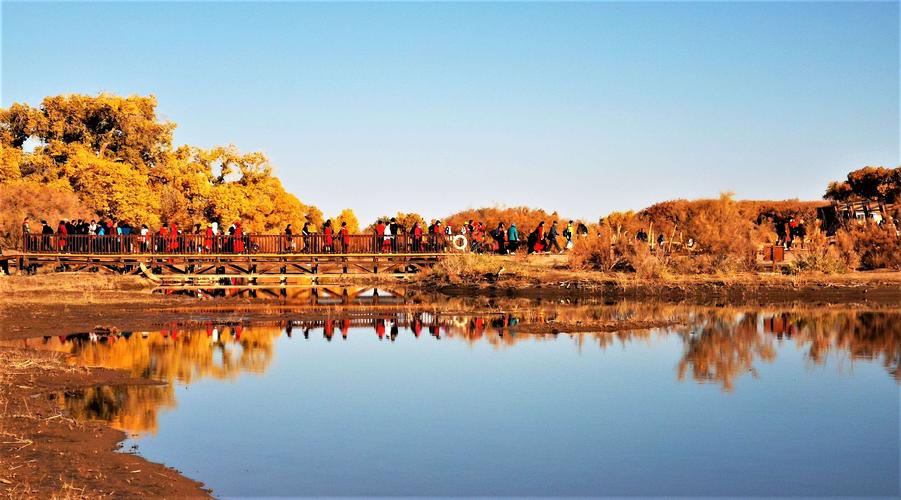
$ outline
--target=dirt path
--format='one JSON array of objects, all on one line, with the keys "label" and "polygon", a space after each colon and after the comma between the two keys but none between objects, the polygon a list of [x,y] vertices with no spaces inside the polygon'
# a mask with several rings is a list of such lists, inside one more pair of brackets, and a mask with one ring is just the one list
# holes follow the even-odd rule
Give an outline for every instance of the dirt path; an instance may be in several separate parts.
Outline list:
[{"label": "dirt path", "polygon": [[79,422],[67,417],[54,396],[59,391],[103,385],[144,385],[156,382],[132,378],[124,372],[99,368],[72,367],[67,364],[64,357],[55,353],[4,348],[0,350],[0,489],[0,495],[12,498],[90,498],[107,497],[130,498],[142,496],[157,497],[206,498],[210,496],[200,483],[182,476],[178,471],[133,455],[116,451],[126,434],[100,422]]}]

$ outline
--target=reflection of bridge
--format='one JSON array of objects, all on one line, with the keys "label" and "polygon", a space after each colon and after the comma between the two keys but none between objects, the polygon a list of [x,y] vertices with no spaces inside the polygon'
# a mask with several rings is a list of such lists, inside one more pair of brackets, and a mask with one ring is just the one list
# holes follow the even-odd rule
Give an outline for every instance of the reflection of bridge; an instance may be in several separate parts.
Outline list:
[{"label": "reflection of bridge", "polygon": [[255,287],[236,285],[234,286],[200,287],[188,287],[178,286],[157,288],[157,292],[167,294],[188,294],[203,297],[269,299],[286,304],[319,306],[342,305],[394,305],[406,303],[406,290],[394,288],[388,289],[380,287],[344,287],[324,285],[273,287]]},{"label": "reflection of bridge", "polygon": [[299,236],[289,239],[282,235],[247,235],[239,238],[229,237],[206,238],[201,235],[156,236],[124,235],[97,236],[87,235],[29,235],[23,242],[21,250],[0,259],[6,266],[16,266],[22,271],[47,266],[69,271],[100,270],[119,273],[144,273],[153,279],[172,281],[164,275],[178,276],[181,283],[210,284],[232,279],[274,283],[284,282],[291,277],[305,276],[309,277],[382,273],[401,274],[415,272],[433,265],[447,255],[450,246],[443,235],[431,235],[417,240],[406,234],[386,241],[373,235],[351,235],[346,241],[326,240],[323,235]]}]

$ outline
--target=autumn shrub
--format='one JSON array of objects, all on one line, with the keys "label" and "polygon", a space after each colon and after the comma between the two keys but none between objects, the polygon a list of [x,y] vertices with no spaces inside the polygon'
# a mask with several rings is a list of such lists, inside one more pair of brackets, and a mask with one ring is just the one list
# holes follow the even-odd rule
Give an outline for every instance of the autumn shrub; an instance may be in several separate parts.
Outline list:
[{"label": "autumn shrub", "polygon": [[79,198],[74,192],[32,182],[17,181],[0,185],[0,242],[0,248],[19,248],[21,244],[22,223],[25,218],[29,218],[31,234],[41,233],[41,220],[45,218],[54,230],[61,219],[67,218],[71,219],[92,216],[92,212]]},{"label": "autumn shrub", "polygon": [[613,229],[605,225],[588,235],[574,240],[574,246],[569,255],[569,267],[578,270],[591,270],[605,272],[624,272],[635,273],[637,277],[654,279],[666,277],[670,274],[664,261],[651,253],[648,243],[630,238],[623,234],[616,234]]},{"label": "autumn shrub", "polygon": [[867,224],[849,228],[847,232],[850,239],[853,243],[853,249],[860,258],[860,268],[865,270],[884,269],[901,269],[901,241],[895,228],[888,224],[881,226],[874,224]]},{"label": "autumn shrub", "polygon": [[627,263],[626,256],[623,251],[623,245],[615,245],[612,231],[605,227],[584,237],[577,238],[569,254],[569,264],[571,268],[579,270],[593,270],[607,272],[618,270],[622,270]]},{"label": "autumn shrub", "polygon": [[803,252],[798,252],[795,260],[791,262],[784,270],[789,274],[798,274],[806,272],[817,272],[827,274],[845,273],[856,268],[858,260],[854,251],[843,244],[830,244],[824,233],[818,230],[813,230],[805,239]]}]

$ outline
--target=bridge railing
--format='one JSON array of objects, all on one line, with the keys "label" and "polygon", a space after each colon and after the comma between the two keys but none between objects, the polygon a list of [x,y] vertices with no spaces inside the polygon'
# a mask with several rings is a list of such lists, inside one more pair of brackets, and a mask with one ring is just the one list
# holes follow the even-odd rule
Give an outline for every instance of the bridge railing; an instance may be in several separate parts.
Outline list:
[{"label": "bridge railing", "polygon": [[209,237],[203,234],[153,235],[70,235],[58,234],[48,235],[37,234],[24,236],[22,247],[24,253],[85,254],[107,254],[111,255],[136,254],[194,255],[199,254],[239,254],[244,255],[267,254],[383,254],[388,253],[405,254],[446,252],[452,248],[448,237],[443,234],[434,235],[426,234],[419,239],[407,234],[400,234],[387,239],[373,235],[361,234],[349,235],[346,239],[339,236],[328,238],[323,234],[289,236],[268,234],[246,234],[240,237],[225,235]]}]

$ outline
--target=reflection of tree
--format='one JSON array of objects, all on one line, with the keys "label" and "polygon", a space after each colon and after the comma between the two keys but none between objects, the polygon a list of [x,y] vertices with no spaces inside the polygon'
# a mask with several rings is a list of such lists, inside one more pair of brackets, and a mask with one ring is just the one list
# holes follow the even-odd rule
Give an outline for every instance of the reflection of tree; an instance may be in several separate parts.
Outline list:
[{"label": "reflection of tree", "polygon": [[112,427],[129,432],[156,432],[158,424],[157,419],[158,410],[176,407],[173,385],[106,386],[66,391],[59,395],[60,406],[68,411],[76,419],[102,420],[109,422]]},{"label": "reflection of tree", "polygon": [[863,311],[825,314],[807,317],[801,317],[797,320],[799,327],[794,338],[798,345],[808,346],[808,355],[815,363],[822,363],[831,351],[842,351],[848,353],[852,359],[859,359],[876,361],[881,360],[883,365],[896,381],[901,382],[901,321],[901,314]]},{"label": "reflection of tree", "polygon": [[[127,370],[131,375],[169,382],[189,383],[203,378],[232,379],[242,372],[261,373],[267,369],[272,358],[273,342],[283,331],[280,326],[257,326],[249,329],[239,325],[216,326],[209,324],[202,328],[183,329],[172,326],[153,333],[145,332],[111,335],[80,334],[45,338],[41,348],[70,353],[75,364]],[[161,409],[175,406],[174,388],[170,383],[165,385],[115,386],[97,387],[62,393],[61,404],[75,417],[108,420],[114,427],[133,432],[155,432],[157,424],[157,412]]]},{"label": "reflection of tree", "polygon": [[733,390],[735,379],[744,373],[750,372],[756,376],[754,365],[755,359],[770,361],[775,360],[775,350],[770,339],[759,334],[757,327],[757,314],[749,313],[740,316],[737,321],[730,321],[728,317],[700,315],[690,333],[685,336],[686,351],[678,366],[678,380],[683,381],[689,372],[693,379],[704,382],[719,382],[727,392]]},{"label": "reflection of tree", "polygon": [[64,340],[56,338],[51,340],[59,344],[56,349],[70,353],[78,364],[127,370],[137,376],[172,382],[188,383],[201,378],[231,379],[244,371],[259,373],[265,371],[272,357],[274,339],[283,332],[279,326],[262,326],[247,328],[240,326],[214,326],[210,324],[204,329],[180,329],[174,326],[152,333],[135,333],[128,336],[107,336],[97,341],[75,338]]},{"label": "reflection of tree", "polygon": [[899,365],[901,359],[901,314],[892,312],[857,311],[853,310],[808,312],[801,310],[794,312],[739,312],[733,309],[703,311],[697,314],[687,332],[683,332],[686,350],[678,367],[678,376],[681,381],[690,373],[693,379],[706,382],[713,381],[721,384],[724,390],[732,391],[736,378],[747,372],[756,373],[755,362],[775,360],[775,341],[790,338],[797,346],[806,350],[808,358],[816,364],[823,364],[831,352],[845,353],[852,359],[881,360],[888,372],[900,383]]}]

